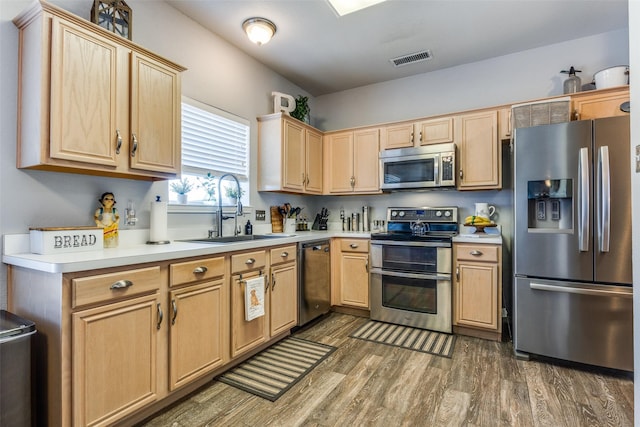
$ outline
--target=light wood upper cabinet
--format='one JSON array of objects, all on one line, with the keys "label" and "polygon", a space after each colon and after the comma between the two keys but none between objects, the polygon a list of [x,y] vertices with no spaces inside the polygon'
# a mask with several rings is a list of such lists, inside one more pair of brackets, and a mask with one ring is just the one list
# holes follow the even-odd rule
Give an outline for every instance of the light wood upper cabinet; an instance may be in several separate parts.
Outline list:
[{"label": "light wood upper cabinet", "polygon": [[371,128],[352,131],[342,132],[325,135],[325,146],[326,152],[325,167],[326,187],[329,194],[373,194],[380,193],[379,172],[379,128]]},{"label": "light wood upper cabinet", "polygon": [[501,313],[502,304],[501,273],[501,245],[454,243],[455,270],[453,320],[454,332],[462,332],[454,327],[462,327],[465,334],[500,340],[502,328]]},{"label": "light wood upper cabinet", "polygon": [[407,122],[388,125],[382,128],[380,134],[381,144],[381,149],[385,149],[406,148],[439,143],[446,143],[454,141],[454,121],[453,117],[442,117],[440,118],[430,119],[417,122]]},{"label": "light wood upper cabinet", "polygon": [[502,158],[501,144],[498,138],[498,114],[496,110],[461,115],[456,118],[457,127],[456,134],[456,143],[458,147],[459,176],[458,183],[458,190],[500,189],[502,184],[501,180]]},{"label": "light wood upper cabinet", "polygon": [[47,3],[35,3],[32,10],[13,20],[19,30],[18,167],[140,179],[167,179],[175,177],[180,170],[180,100],[181,87],[180,74],[183,68],[87,21]]},{"label": "light wood upper cabinet", "polygon": [[499,117],[499,124],[498,122],[499,130],[499,140],[510,140],[513,136],[512,113],[511,108],[502,108],[498,111]]},{"label": "light wood upper cabinet", "polygon": [[581,94],[577,94],[572,97],[574,114],[576,120],[585,120],[625,115],[630,114],[620,109],[621,104],[630,100],[629,89],[627,86],[609,91],[593,93],[586,92]]},{"label": "light wood upper cabinet", "polygon": [[258,191],[278,191],[311,194],[322,194],[323,176],[323,156],[322,133],[298,120],[281,113],[258,117]]}]

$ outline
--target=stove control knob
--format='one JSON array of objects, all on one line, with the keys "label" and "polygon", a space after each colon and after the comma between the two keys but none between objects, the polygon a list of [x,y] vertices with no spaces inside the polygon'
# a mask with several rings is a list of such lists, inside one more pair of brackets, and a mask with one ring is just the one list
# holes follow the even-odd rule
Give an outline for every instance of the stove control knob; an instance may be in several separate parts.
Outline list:
[{"label": "stove control knob", "polygon": [[444,212],[445,217],[451,217],[451,211],[445,211],[445,214]]},{"label": "stove control knob", "polygon": [[401,211],[397,214],[401,217],[404,217],[405,216],[405,212],[404,211]]},{"label": "stove control knob", "polygon": [[396,211],[392,211],[391,214],[392,217],[396,217],[398,214],[398,212]]},{"label": "stove control knob", "polygon": [[441,217],[442,215],[442,211],[436,211],[435,215],[437,216],[435,217]]}]

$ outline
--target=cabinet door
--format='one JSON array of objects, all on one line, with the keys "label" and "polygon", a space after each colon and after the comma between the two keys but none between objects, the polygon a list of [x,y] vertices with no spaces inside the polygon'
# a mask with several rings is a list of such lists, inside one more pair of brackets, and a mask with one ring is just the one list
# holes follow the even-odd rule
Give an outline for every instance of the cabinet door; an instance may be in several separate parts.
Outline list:
[{"label": "cabinet door", "polygon": [[322,194],[323,186],[323,147],[322,136],[320,133],[307,130],[306,133],[306,168],[305,193]]},{"label": "cabinet door", "polygon": [[381,129],[381,134],[382,148],[386,150],[391,149],[413,147],[414,145],[414,123],[402,123],[387,126]]},{"label": "cabinet door", "polygon": [[499,110],[499,140],[510,140],[513,134],[512,123],[512,108],[503,108]]},{"label": "cabinet door", "polygon": [[51,67],[50,141],[43,141],[50,144],[50,158],[67,160],[115,167],[117,162],[117,130],[127,133],[127,128],[118,129],[116,106],[127,108],[128,99],[118,99],[117,81],[118,59],[118,46],[66,21],[52,17]]},{"label": "cabinet door", "polygon": [[181,96],[180,73],[156,61],[134,52],[131,58],[131,106],[130,167],[134,169],[175,174],[181,170]]},{"label": "cabinet door", "polygon": [[494,330],[498,330],[498,317],[499,311],[497,305],[499,300],[498,293],[498,265],[491,263],[474,263],[460,262],[457,266],[457,288],[455,294],[454,324],[464,326],[476,327]]},{"label": "cabinet door", "polygon": [[630,114],[620,110],[620,105],[630,100],[629,89],[620,91],[583,97],[577,97],[574,101],[574,109],[577,120],[586,120],[624,115]]},{"label": "cabinet door", "polygon": [[[267,341],[268,333],[266,318],[268,311],[269,304],[268,297],[269,293],[265,291],[265,315],[254,319],[250,321],[245,321],[245,280],[259,276],[257,272],[243,274],[241,279],[239,275],[234,275],[232,279],[231,288],[231,357],[233,358],[242,354],[254,348]],[[266,278],[264,286],[268,285]]]},{"label": "cabinet door", "polygon": [[293,328],[297,322],[297,269],[295,263],[287,263],[272,269],[271,276],[270,303],[270,336],[274,336]]},{"label": "cabinet door", "polygon": [[288,120],[283,120],[283,172],[282,183],[283,189],[299,192],[304,192],[305,170],[305,130],[303,126]]},{"label": "cabinet door", "polygon": [[225,364],[228,352],[228,334],[224,332],[228,329],[228,298],[225,290],[224,279],[220,278],[216,280],[197,285],[190,286],[170,293],[171,302],[170,337],[170,389],[173,390]]},{"label": "cabinet door", "polygon": [[458,144],[459,152],[459,189],[501,189],[501,166],[502,154],[497,133],[497,111],[486,112],[463,115],[458,118],[460,128]]},{"label": "cabinet door", "polygon": [[444,118],[436,119],[421,122],[416,125],[418,128],[418,135],[417,139],[420,145],[426,145],[440,143],[447,143],[454,142],[454,125],[452,117],[448,117]]},{"label": "cabinet door", "polygon": [[341,254],[340,277],[340,304],[359,307],[369,309],[369,283],[368,260],[368,254],[347,252]]},{"label": "cabinet door", "polygon": [[74,426],[108,425],[125,416],[134,412],[157,399],[157,335],[161,324],[160,305],[155,294],[77,312],[72,315],[72,352],[73,356],[72,371],[73,411]]},{"label": "cabinet door", "polygon": [[353,144],[353,132],[346,132],[330,135],[328,137],[327,147],[328,153],[329,187],[328,191],[331,193],[352,193],[355,179],[353,172],[354,157]]},{"label": "cabinet door", "polygon": [[354,152],[353,156],[354,164],[353,168],[354,172],[354,192],[363,193],[374,193],[380,191],[379,172],[379,130],[377,128],[353,132],[353,142]]}]

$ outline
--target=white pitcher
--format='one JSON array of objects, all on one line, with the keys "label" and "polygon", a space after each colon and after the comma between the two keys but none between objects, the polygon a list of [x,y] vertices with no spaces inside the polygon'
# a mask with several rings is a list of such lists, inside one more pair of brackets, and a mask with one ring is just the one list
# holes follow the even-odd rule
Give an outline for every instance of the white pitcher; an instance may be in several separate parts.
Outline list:
[{"label": "white pitcher", "polygon": [[495,214],[495,207],[486,203],[475,203],[475,216],[483,217],[488,219]]}]

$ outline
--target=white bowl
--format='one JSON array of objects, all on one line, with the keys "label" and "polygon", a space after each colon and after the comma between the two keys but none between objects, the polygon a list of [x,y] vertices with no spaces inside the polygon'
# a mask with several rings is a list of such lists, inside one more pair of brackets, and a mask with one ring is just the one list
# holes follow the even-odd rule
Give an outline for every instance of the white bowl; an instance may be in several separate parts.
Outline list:
[{"label": "white bowl", "polygon": [[601,89],[618,86],[627,85],[629,81],[629,66],[623,65],[625,66],[617,66],[604,69],[594,74],[595,84],[597,89]]}]

